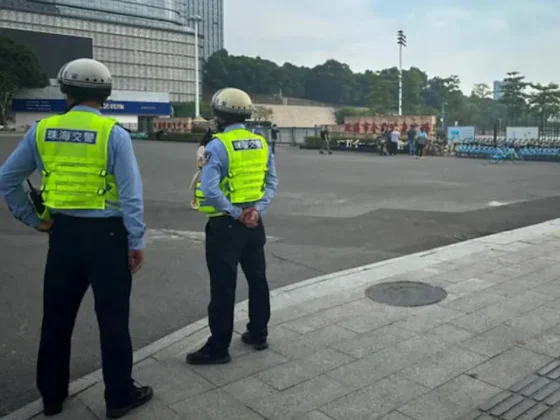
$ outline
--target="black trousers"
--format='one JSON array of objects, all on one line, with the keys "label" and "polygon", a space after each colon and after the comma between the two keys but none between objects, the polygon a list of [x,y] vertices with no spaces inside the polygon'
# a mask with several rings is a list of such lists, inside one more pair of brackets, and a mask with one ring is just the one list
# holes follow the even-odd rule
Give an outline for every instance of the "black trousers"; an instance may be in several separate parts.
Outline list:
[{"label": "black trousers", "polygon": [[133,384],[131,377],[133,357],[129,328],[129,304],[132,278],[128,266],[128,252],[127,233],[121,218],[100,219],[59,216],[55,217],[49,241],[49,247],[44,278],[43,317],[37,369],[37,385],[45,403],[55,404],[61,402],[67,394],[69,383],[69,369],[71,349],[71,338],[77,313],[88,286],[92,286],[95,302],[95,309],[99,326],[101,346],[103,375],[106,388],[105,397],[108,408],[119,408],[130,403],[130,394]]},{"label": "black trousers", "polygon": [[423,155],[424,147],[426,145],[422,144],[418,144],[416,150],[416,152],[417,156],[421,157]]},{"label": "black trousers", "polygon": [[269,290],[266,274],[266,266],[264,248],[266,241],[265,230],[261,220],[256,228],[248,228],[241,223],[228,216],[209,218],[206,227],[206,259],[210,277],[211,299],[208,309],[209,321],[211,336],[207,344],[213,353],[222,354],[226,352],[231,343],[234,325],[234,313],[237,272],[239,263],[248,281],[249,297],[249,322],[246,329],[256,338],[267,338],[267,325],[270,319],[270,303]]}]

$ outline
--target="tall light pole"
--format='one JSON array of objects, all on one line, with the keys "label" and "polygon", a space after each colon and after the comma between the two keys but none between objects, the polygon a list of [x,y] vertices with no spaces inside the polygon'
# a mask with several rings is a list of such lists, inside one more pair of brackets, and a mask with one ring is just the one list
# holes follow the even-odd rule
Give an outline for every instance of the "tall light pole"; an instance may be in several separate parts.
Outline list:
[{"label": "tall light pole", "polygon": [[406,36],[402,30],[397,31],[397,43],[399,46],[399,116],[402,116],[402,107],[403,85],[402,60],[402,51],[403,47],[406,47],[406,43],[407,41]]},{"label": "tall light pole", "polygon": [[194,22],[195,42],[195,118],[200,117],[200,93],[199,56],[199,23],[203,20],[201,16],[197,15],[192,16],[187,19]]}]

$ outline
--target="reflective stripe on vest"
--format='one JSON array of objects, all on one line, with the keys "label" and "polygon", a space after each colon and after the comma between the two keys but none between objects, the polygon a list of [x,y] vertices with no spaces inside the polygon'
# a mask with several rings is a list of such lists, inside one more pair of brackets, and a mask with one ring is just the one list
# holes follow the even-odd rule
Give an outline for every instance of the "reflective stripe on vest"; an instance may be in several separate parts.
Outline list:
[{"label": "reflective stripe on vest", "polygon": [[[259,201],[264,195],[265,177],[268,166],[268,145],[265,138],[244,129],[237,129],[222,133],[216,134],[215,139],[221,141],[227,152],[229,164],[227,177],[220,182],[220,189],[232,204],[249,203]],[[195,194],[199,211],[211,217],[223,215],[206,202],[199,182],[196,187]]]},{"label": "reflective stripe on vest", "polygon": [[38,124],[36,134],[36,144],[43,164],[41,192],[46,207],[57,210],[102,210],[108,207],[119,209],[119,196],[114,175],[107,173],[109,137],[116,121],[87,111],[71,111],[62,115],[57,115],[41,120]]}]

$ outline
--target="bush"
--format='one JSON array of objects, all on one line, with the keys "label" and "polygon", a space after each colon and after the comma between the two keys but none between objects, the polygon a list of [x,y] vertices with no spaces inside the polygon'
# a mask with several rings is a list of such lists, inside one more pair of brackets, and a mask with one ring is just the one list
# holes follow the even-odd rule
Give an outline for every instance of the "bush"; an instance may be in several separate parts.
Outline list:
[{"label": "bush", "polygon": [[202,140],[205,134],[204,132],[186,133],[174,133],[172,132],[168,133],[160,132],[150,133],[150,140],[165,141],[175,142],[194,143],[200,143]]}]

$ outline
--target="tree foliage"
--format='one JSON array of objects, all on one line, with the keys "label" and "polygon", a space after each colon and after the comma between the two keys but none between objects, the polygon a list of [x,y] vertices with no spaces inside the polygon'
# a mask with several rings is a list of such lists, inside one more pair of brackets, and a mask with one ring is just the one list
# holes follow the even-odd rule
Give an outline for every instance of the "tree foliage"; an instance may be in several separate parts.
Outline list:
[{"label": "tree foliage", "polygon": [[[281,66],[259,57],[234,56],[222,49],[209,58],[204,67],[204,82],[205,92],[212,92],[227,86],[240,88],[252,94],[280,95],[324,102],[337,107],[336,118],[340,124],[346,116],[373,115],[395,115],[398,111],[398,71],[396,67],[374,71],[369,70],[362,73],[355,73],[345,64],[332,59],[312,68],[296,66],[287,62]],[[523,76],[516,72],[509,72],[504,79],[502,97],[498,102],[492,99],[493,93],[490,87],[483,83],[476,84],[468,96],[461,91],[459,78],[456,74],[448,77],[430,77],[419,68],[412,67],[403,71],[403,113],[410,115],[434,115],[441,116],[444,112],[447,124],[474,125],[483,130],[491,130],[498,119],[506,120],[512,123],[525,124],[529,118],[538,119],[543,123],[560,113],[560,94],[557,85],[552,84],[544,86],[527,82]]]},{"label": "tree foliage", "polygon": [[24,46],[17,43],[6,37],[0,37],[0,123],[4,124],[6,120],[6,115],[8,104],[10,103],[14,93],[20,89],[27,88],[39,88],[48,85],[48,78],[42,72],[38,60],[34,53]]}]

